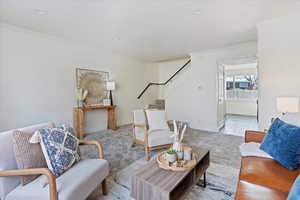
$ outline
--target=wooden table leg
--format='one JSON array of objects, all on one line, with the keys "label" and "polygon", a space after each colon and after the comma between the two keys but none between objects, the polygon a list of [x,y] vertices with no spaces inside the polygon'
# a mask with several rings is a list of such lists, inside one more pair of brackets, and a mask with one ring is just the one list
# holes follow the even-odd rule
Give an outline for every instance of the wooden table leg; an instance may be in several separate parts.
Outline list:
[{"label": "wooden table leg", "polygon": [[206,179],[206,170],[203,175],[203,180],[201,180],[195,185],[197,185],[201,187],[206,188],[207,184]]},{"label": "wooden table leg", "polygon": [[205,189],[207,184],[206,181],[206,172],[204,172],[203,177],[203,186]]},{"label": "wooden table leg", "polygon": [[83,139],[84,138],[85,124],[85,114],[83,110],[78,108],[75,108],[73,112],[74,112],[73,115],[74,115],[73,118],[74,127],[76,134],[76,135],[79,139]]},{"label": "wooden table leg", "polygon": [[107,111],[108,116],[108,120],[107,124],[108,122],[107,127],[108,129],[117,130],[116,117],[116,115],[115,108],[108,109],[108,113]]}]

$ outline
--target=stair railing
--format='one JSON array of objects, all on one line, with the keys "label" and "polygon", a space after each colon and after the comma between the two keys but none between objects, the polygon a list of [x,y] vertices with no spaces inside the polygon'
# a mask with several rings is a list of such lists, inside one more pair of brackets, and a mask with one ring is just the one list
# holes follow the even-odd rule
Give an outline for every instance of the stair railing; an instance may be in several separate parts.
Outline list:
[{"label": "stair railing", "polygon": [[190,59],[178,70],[166,81],[162,83],[151,83],[153,82],[148,83],[148,84],[140,94],[137,98],[140,99],[142,96],[147,90],[150,86],[155,85],[165,85],[169,83],[174,77],[188,65],[191,61],[191,59]]}]

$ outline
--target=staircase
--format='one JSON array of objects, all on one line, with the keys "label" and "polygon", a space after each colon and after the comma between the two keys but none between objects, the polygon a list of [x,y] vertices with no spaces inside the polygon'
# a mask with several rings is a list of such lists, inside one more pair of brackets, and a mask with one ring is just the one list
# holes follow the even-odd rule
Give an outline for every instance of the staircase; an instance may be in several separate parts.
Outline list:
[{"label": "staircase", "polygon": [[140,94],[137,98],[140,99],[150,86],[154,85],[158,86],[163,85],[163,86],[168,84],[175,76],[179,74],[179,72],[183,70],[184,68],[188,66],[188,65],[191,61],[191,59],[190,59],[178,70],[166,81],[162,83],[151,83],[153,82],[148,83],[148,84]]}]

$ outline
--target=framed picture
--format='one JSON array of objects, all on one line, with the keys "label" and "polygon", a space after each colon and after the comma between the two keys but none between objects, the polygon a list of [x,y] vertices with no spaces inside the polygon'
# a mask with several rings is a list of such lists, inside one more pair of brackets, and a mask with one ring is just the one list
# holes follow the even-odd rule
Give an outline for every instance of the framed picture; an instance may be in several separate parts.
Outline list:
[{"label": "framed picture", "polygon": [[106,83],[109,79],[109,73],[107,72],[94,70],[78,68],[76,70],[76,84],[77,88],[82,88],[88,90],[88,94],[86,100],[86,104],[91,105],[103,105],[103,100],[107,98],[108,94],[108,92],[106,89]]}]

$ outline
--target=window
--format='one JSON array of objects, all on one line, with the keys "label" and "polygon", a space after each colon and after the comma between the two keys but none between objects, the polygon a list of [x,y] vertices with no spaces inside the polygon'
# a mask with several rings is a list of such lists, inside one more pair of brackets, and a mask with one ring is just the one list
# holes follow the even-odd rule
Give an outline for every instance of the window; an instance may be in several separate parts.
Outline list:
[{"label": "window", "polygon": [[249,75],[242,75],[228,76],[225,78],[226,92],[226,99],[257,99],[258,95],[257,89],[258,83],[257,76],[256,74],[253,74]]},{"label": "window", "polygon": [[226,84],[226,90],[234,89],[233,88],[233,83],[234,77],[232,76],[227,77],[225,78]]}]

